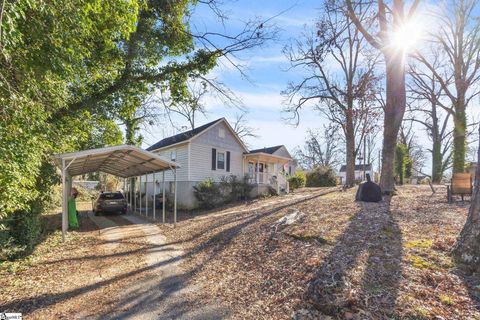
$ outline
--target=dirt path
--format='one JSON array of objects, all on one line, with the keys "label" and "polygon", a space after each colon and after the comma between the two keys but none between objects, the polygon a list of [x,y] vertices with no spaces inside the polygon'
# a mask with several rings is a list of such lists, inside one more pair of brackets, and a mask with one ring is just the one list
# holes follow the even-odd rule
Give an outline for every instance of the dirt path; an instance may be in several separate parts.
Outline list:
[{"label": "dirt path", "polygon": [[218,305],[195,306],[188,301],[186,294],[196,289],[187,284],[183,271],[179,265],[184,255],[179,245],[166,244],[166,238],[161,233],[158,227],[137,216],[127,215],[122,217],[133,224],[112,226],[113,221],[107,218],[90,216],[93,221],[102,229],[101,236],[109,246],[119,245],[120,241],[130,238],[137,238],[144,237],[146,250],[144,256],[146,267],[138,271],[143,273],[143,277],[121,290],[114,306],[111,307],[112,313],[99,315],[97,319],[221,319],[228,315],[228,311]]}]

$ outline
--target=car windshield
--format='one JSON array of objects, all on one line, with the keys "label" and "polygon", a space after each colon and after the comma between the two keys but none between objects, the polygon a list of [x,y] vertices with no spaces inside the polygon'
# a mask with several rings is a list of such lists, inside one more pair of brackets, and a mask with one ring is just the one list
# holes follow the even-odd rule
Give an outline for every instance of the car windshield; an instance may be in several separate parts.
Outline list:
[{"label": "car windshield", "polygon": [[102,193],[99,198],[102,199],[108,200],[119,199],[124,199],[123,195],[120,193]]}]

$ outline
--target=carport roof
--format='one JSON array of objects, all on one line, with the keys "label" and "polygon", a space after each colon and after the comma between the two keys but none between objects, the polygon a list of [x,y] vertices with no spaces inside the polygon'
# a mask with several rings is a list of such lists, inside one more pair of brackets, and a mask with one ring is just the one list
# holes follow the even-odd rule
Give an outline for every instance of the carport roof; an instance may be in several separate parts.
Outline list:
[{"label": "carport roof", "polygon": [[181,167],[174,162],[165,159],[156,154],[131,145],[120,145],[118,146],[108,147],[81,151],[69,153],[57,154],[54,157],[57,165],[62,169],[62,161],[65,160],[66,170],[70,176],[82,175],[87,173],[100,171],[125,178],[147,174],[168,169],[172,169]]}]

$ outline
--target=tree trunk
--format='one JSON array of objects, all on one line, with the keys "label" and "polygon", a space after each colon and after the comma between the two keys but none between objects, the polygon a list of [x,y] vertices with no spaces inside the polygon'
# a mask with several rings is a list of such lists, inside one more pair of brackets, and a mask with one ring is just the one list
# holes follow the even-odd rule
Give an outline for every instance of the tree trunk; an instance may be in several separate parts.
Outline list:
[{"label": "tree trunk", "polygon": [[464,99],[458,99],[458,100],[455,106],[454,123],[453,158],[453,173],[459,173],[464,172],[465,166],[466,140],[466,117]]},{"label": "tree trunk", "polygon": [[352,110],[350,108],[345,115],[347,115],[346,120],[346,181],[345,185],[349,187],[353,186],[355,182],[355,134],[354,130]]},{"label": "tree trunk", "polygon": [[[477,166],[475,177],[475,184],[472,201],[466,223],[465,224],[461,232],[453,249],[453,257],[459,262],[467,264],[477,271],[480,271],[480,184],[480,166]],[[480,146],[478,152],[478,162],[480,162]],[[479,130],[479,137],[480,135],[480,128]]]},{"label": "tree trunk", "polygon": [[406,100],[404,54],[400,52],[392,53],[385,52],[386,66],[386,102],[384,116],[384,137],[382,153],[383,158],[380,185],[384,194],[391,194],[394,190],[394,169],[395,149],[399,130],[404,116],[406,105]]},{"label": "tree trunk", "polygon": [[[443,157],[442,150],[442,138],[440,137],[444,135],[444,129],[442,129],[442,133],[440,133],[439,124],[439,120],[437,114],[437,96],[433,93],[431,97],[431,112],[432,124],[431,128],[432,146],[432,174],[431,179],[432,183],[440,183],[443,177],[444,169]],[[444,121],[448,121],[447,117]]]},{"label": "tree trunk", "polygon": [[441,151],[441,141],[435,140],[433,141],[432,152],[432,183],[440,183],[442,179],[443,175],[443,159]]}]

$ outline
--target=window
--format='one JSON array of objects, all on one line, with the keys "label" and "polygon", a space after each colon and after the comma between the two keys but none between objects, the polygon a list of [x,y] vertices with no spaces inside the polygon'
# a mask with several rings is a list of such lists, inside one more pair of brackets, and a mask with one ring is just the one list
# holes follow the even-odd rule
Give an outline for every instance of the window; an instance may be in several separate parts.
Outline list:
[{"label": "window", "polygon": [[221,152],[218,152],[217,155],[217,169],[225,169],[225,153]]},{"label": "window", "polygon": [[115,193],[104,193],[100,194],[99,198],[101,199],[112,200],[124,199],[124,196],[119,192]]},{"label": "window", "polygon": [[176,151],[172,151],[170,154],[170,157],[171,161],[176,161],[176,157],[177,157]]},{"label": "window", "polygon": [[219,137],[221,138],[225,138],[225,130],[223,128],[219,128]]}]

